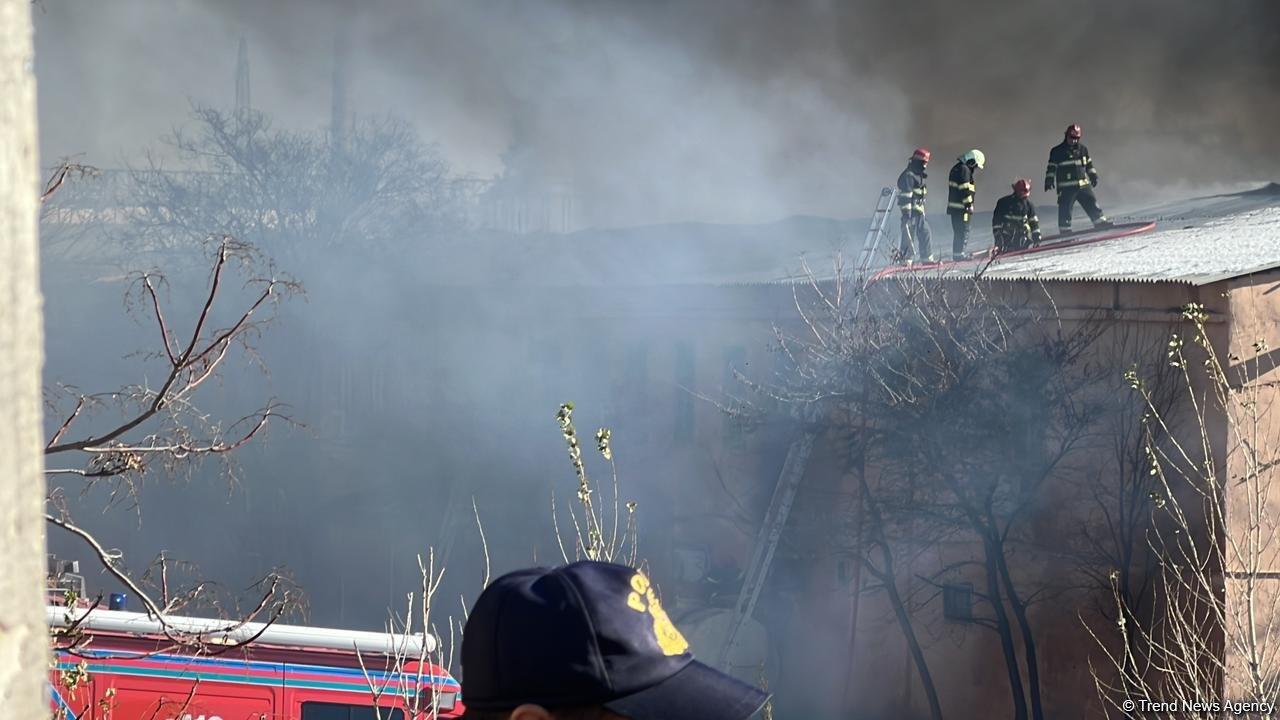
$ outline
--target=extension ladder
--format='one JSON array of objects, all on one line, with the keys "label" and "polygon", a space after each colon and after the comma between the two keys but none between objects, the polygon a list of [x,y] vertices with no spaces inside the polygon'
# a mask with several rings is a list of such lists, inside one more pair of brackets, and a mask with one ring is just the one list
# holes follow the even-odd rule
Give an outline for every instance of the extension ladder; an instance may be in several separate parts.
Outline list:
[{"label": "extension ladder", "polygon": [[757,537],[750,562],[747,569],[724,644],[721,649],[717,664],[720,669],[729,672],[729,662],[737,643],[739,633],[754,611],[756,603],[767,577],[774,554],[785,526],[815,440],[815,432],[806,432],[800,439],[792,443],[787,455],[764,522]]},{"label": "extension ladder", "polygon": [[857,277],[864,282],[867,278],[869,270],[884,234],[888,219],[895,206],[898,195],[897,187],[884,187],[881,192],[876,208],[871,218],[857,266]]}]

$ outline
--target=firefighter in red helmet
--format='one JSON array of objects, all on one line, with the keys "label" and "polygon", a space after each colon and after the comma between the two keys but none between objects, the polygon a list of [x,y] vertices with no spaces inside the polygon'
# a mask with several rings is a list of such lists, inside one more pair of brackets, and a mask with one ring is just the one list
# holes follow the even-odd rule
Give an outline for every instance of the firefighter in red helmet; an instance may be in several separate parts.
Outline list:
[{"label": "firefighter in red helmet", "polygon": [[898,256],[902,262],[910,262],[912,255],[912,239],[917,246],[918,256],[921,261],[928,262],[933,260],[931,253],[931,230],[925,218],[925,210],[927,190],[925,180],[927,176],[926,169],[931,156],[929,150],[919,147],[913,153],[906,168],[900,175],[897,182],[899,194],[898,205],[901,212],[901,240]]},{"label": "firefighter in red helmet", "polygon": [[1096,227],[1109,227],[1112,223],[1108,220],[1097,202],[1093,189],[1098,185],[1099,177],[1087,149],[1081,142],[1082,130],[1080,125],[1072,124],[1065,130],[1063,142],[1051,149],[1047,166],[1044,186],[1046,192],[1056,187],[1057,191],[1059,231],[1065,233],[1071,231],[1073,206],[1078,201]]},{"label": "firefighter in red helmet", "polygon": [[1035,207],[1029,198],[1032,186],[1030,179],[1018,179],[1012,186],[1014,192],[999,199],[994,210],[992,220],[992,228],[995,241],[994,249],[996,254],[1032,247],[1041,242],[1041,232]]}]

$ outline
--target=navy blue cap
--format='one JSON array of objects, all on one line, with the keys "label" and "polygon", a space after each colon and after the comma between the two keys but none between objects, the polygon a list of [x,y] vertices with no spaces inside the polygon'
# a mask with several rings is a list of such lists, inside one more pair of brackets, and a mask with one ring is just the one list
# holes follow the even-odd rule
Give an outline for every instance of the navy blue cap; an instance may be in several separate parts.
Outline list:
[{"label": "navy blue cap", "polygon": [[493,581],[479,596],[466,621],[462,644],[463,701],[467,707],[485,711],[512,709],[522,704],[535,704],[548,708],[601,705],[631,720],[746,720],[762,707],[769,694],[693,659],[688,644],[666,615],[647,576],[633,568],[609,563],[584,561],[553,569],[537,568],[515,571]]}]

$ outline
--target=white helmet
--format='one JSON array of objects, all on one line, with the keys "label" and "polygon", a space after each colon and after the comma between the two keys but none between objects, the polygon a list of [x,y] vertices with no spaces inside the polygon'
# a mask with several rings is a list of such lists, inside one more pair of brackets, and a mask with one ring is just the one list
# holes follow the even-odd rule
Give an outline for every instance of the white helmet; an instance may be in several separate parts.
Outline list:
[{"label": "white helmet", "polygon": [[972,161],[978,169],[983,169],[985,162],[985,155],[980,149],[972,149],[959,158],[961,162],[967,163]]}]

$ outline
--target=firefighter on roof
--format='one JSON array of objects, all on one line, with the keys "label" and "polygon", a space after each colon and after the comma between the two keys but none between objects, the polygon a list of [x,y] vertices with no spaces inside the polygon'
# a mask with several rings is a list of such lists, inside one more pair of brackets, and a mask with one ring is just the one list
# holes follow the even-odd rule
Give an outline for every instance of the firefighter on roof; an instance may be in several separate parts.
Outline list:
[{"label": "firefighter on roof", "polygon": [[931,230],[925,219],[925,206],[927,191],[925,180],[927,176],[926,169],[931,156],[929,149],[919,148],[914,151],[907,167],[900,175],[897,183],[899,192],[898,203],[902,219],[901,241],[898,255],[901,261],[909,263],[912,256],[912,240],[916,243],[920,261],[932,261],[931,250]]},{"label": "firefighter on roof", "polygon": [[1013,192],[999,199],[993,212],[992,225],[996,254],[1027,248],[1039,244],[1041,240],[1041,233],[1035,207],[1029,199],[1032,185],[1030,179],[1018,179],[1013,185]]},{"label": "firefighter on roof", "polygon": [[1051,149],[1045,175],[1045,192],[1057,187],[1059,230],[1064,233],[1071,231],[1073,205],[1078,201],[1090,218],[1095,227],[1108,227],[1112,225],[1098,205],[1093,189],[1098,185],[1099,177],[1086,148],[1081,142],[1082,132],[1080,125],[1074,123],[1065,130],[1063,142]]},{"label": "firefighter on roof", "polygon": [[952,260],[958,260],[963,257],[965,245],[969,236],[970,222],[973,213],[976,190],[975,179],[976,171],[984,167],[985,157],[981,150],[972,149],[959,157],[950,172],[948,180],[948,196],[947,213],[950,217],[953,231],[953,247]]}]

